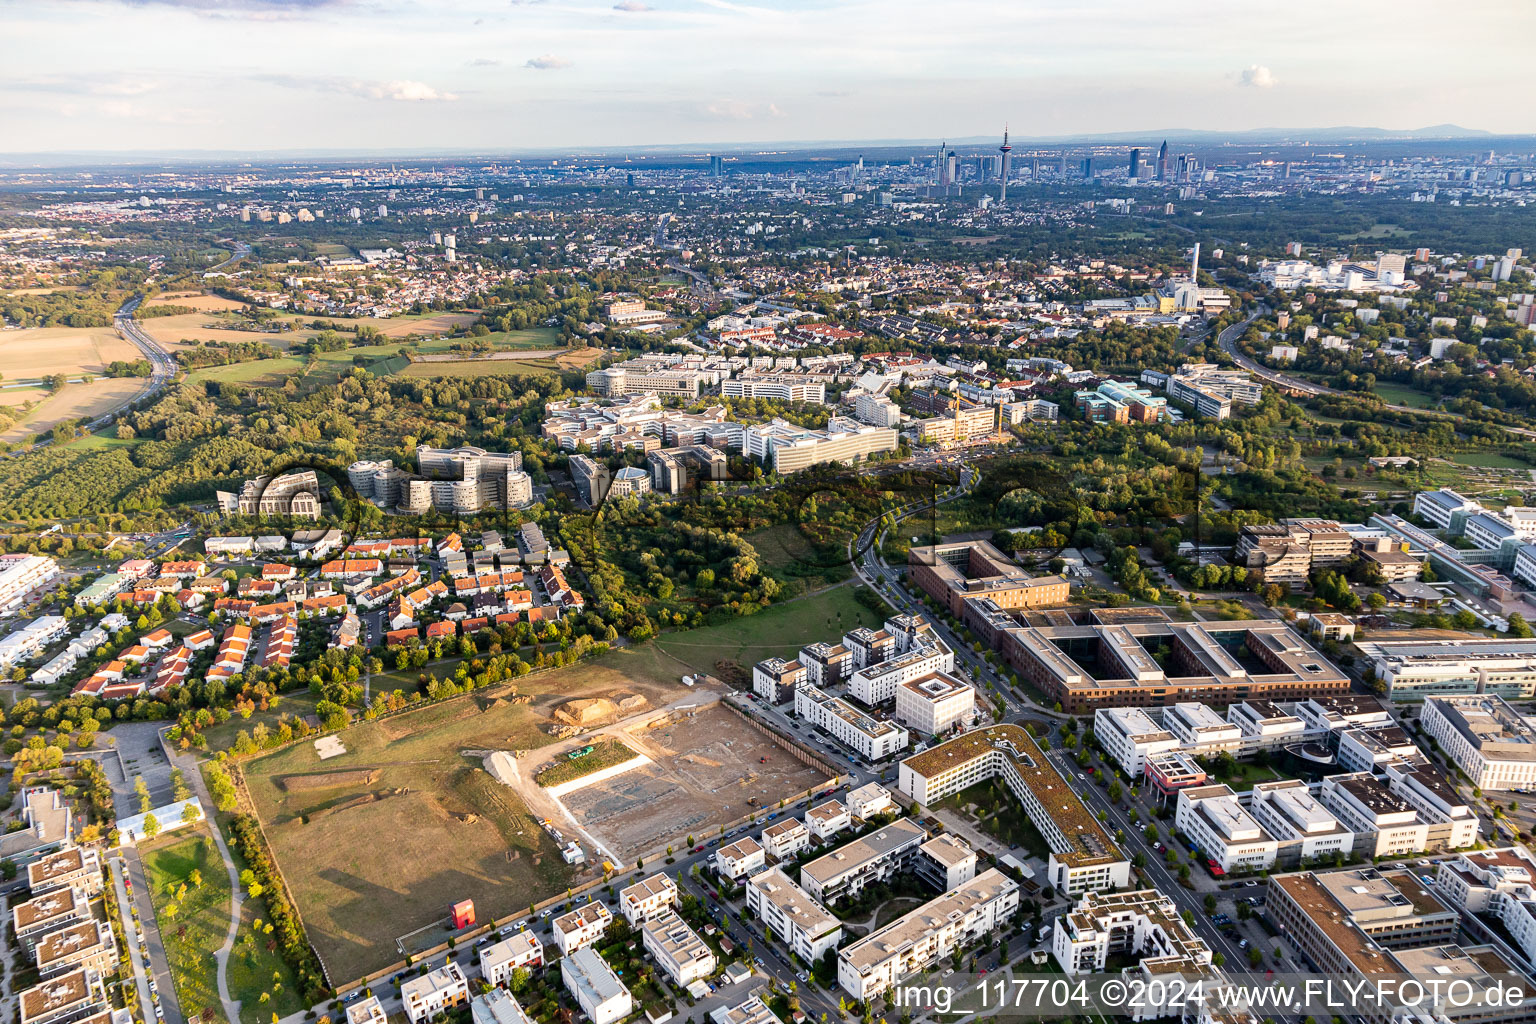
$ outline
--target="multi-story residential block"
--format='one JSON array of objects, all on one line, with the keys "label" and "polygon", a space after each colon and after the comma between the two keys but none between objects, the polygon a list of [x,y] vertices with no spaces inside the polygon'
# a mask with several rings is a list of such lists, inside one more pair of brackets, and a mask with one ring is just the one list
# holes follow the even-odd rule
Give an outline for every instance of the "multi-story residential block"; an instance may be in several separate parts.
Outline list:
[{"label": "multi-story residential block", "polygon": [[1049,844],[1048,883],[1070,896],[1091,889],[1107,889],[1129,884],[1130,862],[1025,730],[1015,725],[1001,725],[970,732],[902,761],[898,771],[898,786],[918,804],[928,806],[954,793],[991,778],[1001,779]]},{"label": "multi-story residential block", "polygon": [[1278,843],[1249,812],[1242,807],[1235,793],[1227,786],[1218,784],[1179,790],[1174,825],[1186,834],[1196,846],[1198,855],[1206,858],[1223,874],[1268,870],[1276,861]]},{"label": "multi-story residential block", "polygon": [[388,1014],[378,996],[373,995],[354,1001],[346,1006],[346,1018],[347,1024],[388,1024]]},{"label": "multi-story residential block", "polygon": [[762,836],[762,843],[765,853],[780,861],[785,861],[795,856],[810,845],[811,835],[806,825],[797,818],[789,817],[776,822],[763,829]]},{"label": "multi-story residential block", "polygon": [[47,978],[84,968],[104,978],[116,974],[118,965],[118,951],[111,925],[105,921],[83,920],[45,934],[37,943],[34,952],[37,967],[40,977]]},{"label": "multi-story residential block", "polygon": [[20,992],[18,998],[19,1024],[68,1024],[93,1018],[109,1008],[109,1002],[101,976],[92,970],[81,968],[65,974],[43,980],[38,984]]},{"label": "multi-story residential block", "polygon": [[902,682],[895,689],[895,719],[920,735],[939,736],[953,729],[970,725],[975,716],[975,688],[944,672],[933,672]]},{"label": "multi-story residential block", "polygon": [[885,703],[895,698],[900,687],[914,680],[953,671],[954,655],[947,645],[935,639],[921,643],[903,652],[895,653],[876,663],[869,664],[852,673],[847,683],[850,696],[871,707]]},{"label": "multi-story residential block", "polygon": [[1287,527],[1280,525],[1245,525],[1242,529],[1234,554],[1235,562],[1250,569],[1262,570],[1264,582],[1299,588],[1307,583],[1312,566],[1312,554],[1302,538]]},{"label": "multi-story residential block", "polygon": [[57,889],[15,905],[12,909],[14,932],[18,941],[25,945],[29,953],[35,948],[37,942],[47,933],[90,917],[89,898],[84,891],[73,889]]},{"label": "multi-story residential block", "polygon": [[1117,893],[1088,892],[1060,922],[1051,939],[1052,954],[1066,975],[1105,973],[1112,956],[1137,958],[1158,974],[1194,977],[1209,974],[1214,953],[1184,920],[1171,898],[1155,890],[1146,889]]},{"label": "multi-story residential block", "polygon": [[589,946],[602,936],[612,922],[612,914],[604,904],[598,901],[593,901],[554,919],[552,930],[558,947],[563,955],[569,957],[573,951]]},{"label": "multi-story residential block", "polygon": [[791,699],[797,687],[806,681],[806,671],[799,661],[788,661],[774,657],[757,662],[753,668],[753,692],[770,704],[781,704]]},{"label": "multi-story residential block", "polygon": [[683,988],[713,973],[717,965],[716,957],[707,944],[670,908],[657,916],[645,921],[641,926],[643,946],[666,975],[677,985]]},{"label": "multi-story residential block", "polygon": [[746,887],[747,909],[754,914],[799,957],[806,962],[816,962],[830,949],[835,949],[842,939],[841,923],[777,867],[752,876]]},{"label": "multi-story residential block", "polygon": [[968,882],[841,949],[838,953],[838,984],[857,1000],[866,1001],[888,991],[911,975],[928,968],[958,948],[976,941],[1007,922],[1019,908],[1019,885],[995,869],[989,869]]},{"label": "multi-story residential block", "polygon": [[[0,615],[9,615],[22,608],[30,595],[39,594],[61,574],[56,560],[48,556],[20,553],[0,554]],[[101,592],[92,599],[84,599],[86,591],[76,597],[76,604],[83,606],[104,601],[114,593],[99,580],[91,589],[99,587]]]},{"label": "multi-story residential block", "polygon": [[881,428],[893,428],[899,426],[901,419],[901,409],[886,396],[872,393],[864,393],[858,395],[855,401],[854,417],[860,422]]},{"label": "multi-story residential block", "polygon": [[31,893],[36,897],[58,889],[74,889],[91,896],[101,892],[103,885],[103,875],[99,852],[93,848],[71,847],[43,857],[27,865],[27,879]]},{"label": "multi-story residential block", "polygon": [[840,743],[856,752],[867,761],[874,762],[894,755],[906,749],[909,743],[909,731],[892,722],[876,718],[859,710],[847,701],[826,693],[814,686],[803,684],[796,689],[794,695],[796,716],[829,734]]},{"label": "multi-story residential block", "polygon": [[896,653],[896,638],[886,629],[875,630],[868,627],[858,627],[844,634],[842,645],[850,652],[846,665],[848,678],[856,671],[881,663]]},{"label": "multi-story residential block", "polygon": [[543,945],[531,931],[524,930],[515,933],[507,939],[481,947],[479,951],[479,963],[482,975],[489,985],[503,985],[508,983],[518,968],[531,968],[543,966]]},{"label": "multi-story residential block", "polygon": [[468,980],[459,964],[450,959],[442,966],[430,970],[427,974],[404,981],[400,987],[402,1006],[412,1024],[421,1024],[469,1000]]},{"label": "multi-story residential block", "polygon": [[1486,694],[1510,700],[1529,700],[1536,696],[1536,645],[1527,640],[1459,638],[1452,640],[1431,639],[1397,642],[1361,641],[1358,648],[1371,662],[1376,678],[1386,686],[1386,696],[1393,701]]},{"label": "multi-story residential block", "polygon": [[1473,785],[1485,791],[1527,790],[1536,788],[1536,728],[1497,695],[1483,695],[1475,697],[1430,698],[1425,703],[1420,722],[1425,731],[1438,742],[1445,755],[1464,772]]},{"label": "multi-story residential block", "polygon": [[812,838],[819,841],[825,841],[851,825],[851,817],[846,806],[834,799],[808,809],[805,820],[806,826]]},{"label": "multi-story residential block", "polygon": [[821,904],[831,904],[861,891],[866,885],[889,878],[905,868],[915,856],[917,849],[928,837],[927,831],[909,818],[901,818],[807,863],[801,868],[800,885]]},{"label": "multi-story residential block", "polygon": [[940,892],[946,892],[967,883],[976,876],[977,858],[974,850],[959,837],[947,832],[936,836],[920,845],[914,863],[914,869],[917,876]]},{"label": "multi-story residential block", "polygon": [[634,1009],[632,995],[614,971],[595,950],[584,946],[561,960],[561,975],[566,988],[574,997],[591,1024],[612,1024],[630,1015]]},{"label": "multi-story residential block", "polygon": [[890,791],[875,781],[848,792],[846,799],[846,809],[853,818],[864,821],[868,821],[879,815],[895,812],[897,808]]},{"label": "multi-story residential block", "polygon": [[1389,535],[1363,537],[1355,535],[1355,552],[1381,582],[1389,584],[1417,580],[1423,572],[1423,557],[1414,555],[1399,541]]},{"label": "multi-story residential block", "polygon": [[796,660],[805,670],[805,681],[815,686],[825,689],[841,684],[850,674],[851,651],[844,645],[818,642],[803,647]]},{"label": "multi-story residential block", "polygon": [[734,881],[739,880],[762,870],[766,862],[766,852],[760,843],[749,835],[734,843],[718,848],[715,852],[713,859],[717,873]]},{"label": "multi-story residential block", "polygon": [[[515,998],[502,988],[494,988],[489,992],[472,998],[470,1019],[472,1024],[534,1024]],[[367,1024],[367,1022],[353,1022],[349,1020],[348,1024]],[[384,1024],[384,1020],[377,1023]]]},{"label": "multi-story residential block", "polygon": [[721,1006],[712,1011],[710,1015],[713,1024],[783,1024],[758,995],[751,995],[742,1002],[732,1006]]},{"label": "multi-story residential block", "polygon": [[651,919],[676,906],[678,899],[677,885],[671,877],[661,871],[620,891],[619,898],[621,912],[630,925],[634,926]]}]

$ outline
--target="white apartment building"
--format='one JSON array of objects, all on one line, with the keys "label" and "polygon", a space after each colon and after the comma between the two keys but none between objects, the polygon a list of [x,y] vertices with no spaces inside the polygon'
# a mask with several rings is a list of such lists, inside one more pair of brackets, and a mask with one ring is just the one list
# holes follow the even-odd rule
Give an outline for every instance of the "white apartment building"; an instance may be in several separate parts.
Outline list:
[{"label": "white apartment building", "polygon": [[664,873],[659,872],[625,888],[619,894],[620,910],[627,922],[633,926],[657,916],[677,905],[678,893],[676,884],[672,878]]},{"label": "white apartment building", "polygon": [[746,836],[734,843],[717,849],[714,855],[714,861],[717,873],[734,881],[741,879],[762,870],[766,862],[766,851],[756,839]]},{"label": "white apartment building", "polygon": [[606,931],[614,918],[604,903],[593,901],[553,920],[552,928],[556,942],[563,956],[569,957],[574,951],[594,944]]},{"label": "white apartment building", "polygon": [[939,736],[953,728],[969,726],[975,718],[975,689],[951,675],[941,672],[935,672],[903,682],[895,691],[895,719],[922,736]]},{"label": "white apartment building", "polygon": [[1183,920],[1172,900],[1156,890],[1147,889],[1121,893],[1087,893],[1075,908],[1059,920],[1052,938],[1052,954],[1067,976],[1105,972],[1112,953],[1136,957],[1139,963],[1121,974],[1141,981],[1150,998],[1130,1015],[1134,1022],[1180,1015],[1180,1010],[1165,1003],[1178,995],[1158,996],[1155,991],[1169,987],[1146,984],[1156,978],[1176,975],[1189,979],[1220,980],[1211,950]]},{"label": "white apartment building", "polygon": [[761,842],[765,853],[782,862],[795,856],[810,845],[811,837],[810,832],[806,825],[796,818],[790,817],[774,823],[763,829]]},{"label": "white apartment building", "polygon": [[818,961],[828,949],[836,948],[842,938],[841,923],[776,867],[753,876],[746,885],[746,906],[753,913],[800,958],[808,963]]},{"label": "white apartment building", "polygon": [[797,687],[806,681],[806,671],[799,661],[787,661],[776,657],[762,660],[753,666],[753,692],[769,703],[775,705],[789,701]]},{"label": "white apartment building", "polygon": [[977,858],[975,851],[962,839],[952,833],[945,832],[920,845],[915,862],[915,873],[939,892],[950,891],[972,880],[976,876]]},{"label": "white apartment building", "polygon": [[868,706],[880,705],[895,698],[899,687],[911,681],[953,671],[954,655],[947,645],[936,643],[924,643],[912,649],[859,669],[849,678],[848,691],[850,695]]},{"label": "white apartment building", "polygon": [[1096,739],[1130,778],[1135,779],[1143,773],[1149,756],[1181,749],[1181,740],[1152,719],[1143,709],[1135,707],[1119,708],[1099,708],[1095,711],[1093,731]]},{"label": "white apartment building", "polygon": [[716,970],[717,960],[709,946],[670,908],[659,915],[644,922],[641,926],[643,946],[667,976],[678,986],[684,988],[696,981],[707,977]]},{"label": "white apartment building", "polygon": [[[534,1024],[515,998],[502,988],[493,988],[490,992],[471,998],[471,1024]],[[348,1024],[374,1024],[374,1022],[362,1021],[354,1022],[349,1019]],[[382,1016],[375,1024],[386,1024],[387,1017]]]},{"label": "white apartment building", "polygon": [[1355,852],[1368,857],[1396,856],[1422,852],[1427,848],[1429,827],[1412,807],[1389,790],[1387,786],[1367,772],[1329,776],[1323,779],[1320,800],[1327,809],[1334,813],[1341,824],[1355,833],[1375,833],[1375,848],[1365,848],[1358,844],[1368,837],[1357,837]]},{"label": "white apartment building", "polygon": [[927,831],[909,818],[901,818],[805,864],[801,869],[800,884],[815,899],[824,904],[830,904],[862,890],[867,884],[887,878],[901,871],[914,857],[917,849],[928,837]]},{"label": "white apartment building", "polygon": [[846,807],[849,814],[854,818],[867,821],[876,816],[896,810],[896,805],[889,791],[878,783],[872,782],[849,792],[846,799]]},{"label": "white apartment building", "polygon": [[825,731],[840,743],[856,752],[867,761],[878,761],[894,755],[907,748],[909,741],[908,730],[894,723],[877,719],[859,710],[847,701],[830,695],[811,685],[803,685],[796,689],[794,697],[796,716]]},{"label": "white apartment building", "polygon": [[402,1005],[412,1024],[422,1024],[448,1009],[469,1001],[469,991],[467,979],[459,964],[449,959],[443,966],[433,969],[425,975],[406,980],[400,987]]},{"label": "white apartment building", "polygon": [[1248,811],[1242,807],[1235,793],[1226,785],[1210,785],[1178,791],[1174,825],[1197,844],[1198,854],[1214,862],[1225,873],[1266,870],[1275,864],[1279,844]]},{"label": "white apartment building", "polygon": [[1205,756],[1225,751],[1235,753],[1241,745],[1242,731],[1238,726],[1228,721],[1209,706],[1196,702],[1179,702],[1166,709],[1163,718],[1164,727],[1185,747],[1196,748]]},{"label": "white apartment building", "polygon": [[388,1016],[378,996],[369,996],[348,1004],[346,1010],[346,1018],[347,1024],[387,1024]]},{"label": "white apartment building", "polygon": [[1536,788],[1536,729],[1499,696],[1483,695],[1475,697],[1426,699],[1421,719],[1422,726],[1439,744],[1442,751],[1466,774],[1473,784],[1485,791],[1523,791]]},{"label": "white apartment building", "polygon": [[839,832],[851,826],[851,819],[848,809],[840,802],[834,799],[811,808],[807,812],[805,822],[808,830],[813,838],[820,841],[828,840]]},{"label": "white apartment building", "polygon": [[1353,848],[1355,834],[1341,825],[1336,816],[1311,795],[1309,787],[1299,779],[1254,784],[1249,809],[1255,820],[1284,848],[1295,847],[1294,851],[1286,849],[1286,861],[1310,862],[1331,859],[1337,855],[1348,856]]},{"label": "white apartment building", "polygon": [[479,963],[483,977],[490,985],[502,985],[509,982],[515,969],[543,966],[543,945],[531,931],[523,930],[515,933],[507,939],[479,948]]},{"label": "white apartment building", "polygon": [[630,1015],[634,1009],[632,995],[613,970],[593,948],[584,947],[561,959],[561,976],[566,988],[576,999],[582,1011],[592,1024],[612,1024]]},{"label": "white apartment building", "polygon": [[60,571],[56,561],[48,556],[17,553],[0,555],[0,615],[9,615],[20,609],[26,602],[28,596],[40,590],[59,576]]},{"label": "white apartment building", "polygon": [[1503,923],[1515,941],[1516,946],[1528,960],[1536,960],[1536,858],[1523,846],[1465,852],[1454,860],[1441,863],[1434,878],[1434,889],[1453,906],[1467,913],[1491,915]]},{"label": "white apartment building", "polygon": [[943,895],[838,951],[838,980],[841,987],[857,1000],[866,1001],[883,993],[914,973],[927,969],[956,950],[976,942],[1011,919],[1019,907],[1019,885],[995,869],[989,869],[966,884]]},{"label": "white apartment building", "polygon": [[710,1017],[713,1024],[784,1024],[773,1013],[757,994],[748,997],[742,1002],[733,1006],[720,1006],[710,1012]]}]

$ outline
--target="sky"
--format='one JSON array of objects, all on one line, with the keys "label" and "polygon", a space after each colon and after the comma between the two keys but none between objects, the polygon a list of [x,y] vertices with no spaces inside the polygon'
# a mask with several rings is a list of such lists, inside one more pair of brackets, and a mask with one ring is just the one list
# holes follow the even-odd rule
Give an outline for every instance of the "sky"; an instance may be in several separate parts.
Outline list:
[{"label": "sky", "polygon": [[934,139],[999,134],[1005,123],[1021,138],[1174,128],[1214,130],[1295,129],[1350,125],[1405,129],[1449,123],[1501,133],[1536,133],[1536,114],[1523,81],[1536,13],[1532,0],[1401,0],[1388,6],[1320,0],[1171,5],[1141,0],[0,0],[0,148],[2,152],[356,150],[507,151],[881,139]]}]

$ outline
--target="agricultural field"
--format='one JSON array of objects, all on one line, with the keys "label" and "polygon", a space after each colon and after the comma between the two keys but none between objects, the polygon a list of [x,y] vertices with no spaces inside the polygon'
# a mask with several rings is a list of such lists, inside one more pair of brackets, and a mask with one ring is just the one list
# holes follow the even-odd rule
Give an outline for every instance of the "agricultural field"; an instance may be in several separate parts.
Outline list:
[{"label": "agricultural field", "polygon": [[427,335],[445,334],[457,328],[470,326],[478,320],[478,313],[456,313],[444,312],[421,315],[410,315],[391,317],[386,319],[364,321],[390,338],[402,338],[410,334]]},{"label": "agricultural field", "polygon": [[[218,341],[224,343],[264,343],[281,350],[313,338],[318,332],[308,326],[285,332],[275,333],[239,329],[234,315],[226,309],[214,309],[209,311],[161,317],[153,317],[141,321],[141,326],[153,338],[172,353],[190,346],[182,345],[183,341]],[[197,299],[181,300],[165,298],[165,304],[193,305]],[[213,297],[218,303],[229,301]],[[297,322],[284,317],[285,322]]]},{"label": "agricultural field", "polygon": [[36,406],[24,414],[15,424],[0,434],[0,441],[14,441],[32,433],[45,433],[62,421],[93,418],[130,400],[145,386],[143,378],[98,378],[89,383],[70,383],[53,395],[27,389],[19,392],[34,400],[41,399]]},{"label": "agricultural field", "polygon": [[51,327],[0,331],[0,372],[8,382],[40,379],[58,372],[73,377],[84,373],[99,374],[113,361],[132,361],[141,357],[138,349],[111,326],[85,328]]},{"label": "agricultural field", "polygon": [[[195,836],[179,832],[141,848],[155,910],[181,1009],[191,1018],[208,1008],[221,1015],[213,953],[222,947],[230,924],[230,880],[216,849],[201,828]],[[229,963],[230,994],[241,1003],[241,1024],[256,1024],[305,1009],[287,965],[278,953],[267,950],[267,937],[258,930],[256,911],[246,906]]]},{"label": "agricultural field", "polygon": [[558,373],[562,368],[555,359],[547,358],[530,359],[476,359],[456,361],[413,362],[399,372],[401,376],[417,378],[469,378],[489,376],[517,376],[550,375]]},{"label": "agricultural field", "polygon": [[[321,761],[312,743],[302,743],[248,762],[244,774],[250,796],[315,947],[336,979],[356,977],[397,960],[396,939],[442,921],[455,900],[474,899],[481,920],[510,915],[595,876],[599,867],[574,868],[564,864],[558,848],[514,790],[496,781],[483,767],[484,752],[531,750],[555,742],[548,732],[554,709],[574,699],[639,695],[654,707],[689,692],[678,684],[678,671],[663,675],[617,651],[597,660],[522,678],[516,689],[533,699],[527,704],[511,703],[512,690],[486,691],[349,728],[338,736],[347,753]],[[381,841],[389,844],[390,857],[376,856]]]},{"label": "agricultural field", "polygon": [[239,301],[208,293],[183,291],[162,293],[149,300],[150,305],[176,305],[189,307],[204,312],[221,312],[238,310],[244,308],[246,304]]}]

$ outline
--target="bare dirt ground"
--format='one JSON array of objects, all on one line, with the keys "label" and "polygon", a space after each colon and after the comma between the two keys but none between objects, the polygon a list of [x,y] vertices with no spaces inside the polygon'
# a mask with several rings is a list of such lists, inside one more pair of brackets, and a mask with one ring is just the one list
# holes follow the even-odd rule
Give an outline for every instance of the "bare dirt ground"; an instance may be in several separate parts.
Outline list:
[{"label": "bare dirt ground", "polygon": [[699,841],[717,834],[725,824],[746,816],[755,809],[748,801],[755,798],[759,809],[772,810],[781,801],[827,781],[823,774],[800,763],[715,701],[697,709],[676,709],[670,714],[654,715],[614,731],[630,748],[651,758],[653,763],[567,794],[560,802],[586,831],[626,863],[673,842],[678,847],[690,833]]},{"label": "bare dirt ground", "polygon": [[38,378],[54,374],[102,373],[110,362],[121,360],[131,361],[139,357],[139,351],[110,326],[87,328],[33,328],[0,331],[0,371],[8,381]]},{"label": "bare dirt ground", "polygon": [[[90,384],[68,384],[60,392],[48,396],[24,418],[0,435],[0,440],[12,440],[30,433],[49,431],[56,424],[64,420],[94,417],[138,393],[146,382],[141,378],[98,378]],[[43,393],[26,388],[18,393],[34,398]]]}]

